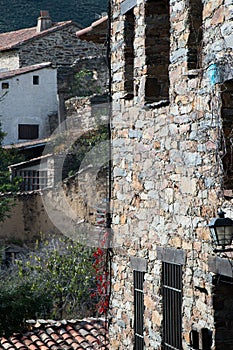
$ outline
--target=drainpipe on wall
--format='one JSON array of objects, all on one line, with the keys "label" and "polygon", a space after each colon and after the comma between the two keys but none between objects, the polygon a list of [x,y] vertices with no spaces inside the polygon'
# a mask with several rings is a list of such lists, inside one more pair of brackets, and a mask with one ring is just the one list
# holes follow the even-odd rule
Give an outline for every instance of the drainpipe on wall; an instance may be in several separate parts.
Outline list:
[{"label": "drainpipe on wall", "polygon": [[109,110],[108,130],[109,148],[109,168],[108,175],[109,173],[108,184],[109,182],[108,194],[109,198],[108,198],[107,219],[107,227],[110,232],[112,220],[111,213],[111,190],[112,192],[111,185],[111,173],[112,169],[111,154],[111,122],[112,110],[111,106],[112,98],[112,94],[111,85],[112,81],[111,72],[111,0],[109,0],[108,3],[108,23],[107,44],[107,60],[109,76],[109,90],[108,94],[109,94],[108,102],[110,107]]}]

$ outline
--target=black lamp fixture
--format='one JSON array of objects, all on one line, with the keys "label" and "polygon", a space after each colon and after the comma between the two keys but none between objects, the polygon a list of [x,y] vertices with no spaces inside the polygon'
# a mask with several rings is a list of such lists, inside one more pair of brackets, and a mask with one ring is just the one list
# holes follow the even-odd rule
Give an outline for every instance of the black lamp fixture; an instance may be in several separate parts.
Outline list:
[{"label": "black lamp fixture", "polygon": [[233,237],[233,221],[229,218],[225,218],[225,213],[221,209],[218,213],[219,218],[213,218],[210,222],[208,226],[209,226],[211,235],[213,242],[213,244],[218,246],[222,246],[222,249],[214,249],[214,252],[226,252],[233,251],[233,248],[225,248],[225,246],[231,245]]}]

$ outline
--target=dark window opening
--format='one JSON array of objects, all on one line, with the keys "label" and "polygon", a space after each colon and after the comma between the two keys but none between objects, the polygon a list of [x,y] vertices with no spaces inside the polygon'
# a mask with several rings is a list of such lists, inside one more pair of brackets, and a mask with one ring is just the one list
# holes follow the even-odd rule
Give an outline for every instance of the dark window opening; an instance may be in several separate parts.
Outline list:
[{"label": "dark window opening", "polygon": [[199,332],[196,330],[191,330],[190,337],[190,344],[192,348],[192,349],[197,350],[199,350]]},{"label": "dark window opening", "polygon": [[203,9],[202,0],[190,0],[189,15],[189,27],[190,31],[188,41],[188,46],[187,61],[188,69],[197,69],[201,67],[202,37],[202,13]]},{"label": "dark window opening", "polygon": [[190,344],[193,350],[211,350],[212,342],[212,331],[207,328],[201,328],[203,329],[195,330],[197,329],[192,329],[190,335]]},{"label": "dark window opening", "polygon": [[222,153],[222,159],[224,174],[223,183],[224,181],[224,189],[229,190],[233,190],[233,79],[223,84],[222,91],[222,107],[221,111],[222,119],[223,133],[221,149]]},{"label": "dark window opening", "polygon": [[143,334],[144,328],[144,324],[143,320],[144,314],[144,294],[143,290],[144,276],[145,273],[140,271],[134,271],[134,324],[134,335],[135,339],[134,350],[143,350],[144,348],[144,338]]},{"label": "dark window opening", "polygon": [[2,85],[2,89],[9,89],[9,83],[7,82],[3,82]]},{"label": "dark window opening", "polygon": [[181,265],[164,262],[162,264],[162,278],[163,300],[163,350],[182,350],[182,267]]},{"label": "dark window opening", "polygon": [[129,99],[133,98],[134,94],[134,47],[135,25],[135,21],[134,10],[132,9],[125,14],[124,29],[124,41],[125,45],[124,50],[124,59],[125,63],[124,68],[124,91],[125,93],[124,98]]},{"label": "dark window opening", "polygon": [[33,85],[39,85],[39,76],[38,75],[34,75],[33,78]]},{"label": "dark window opening", "polygon": [[145,102],[151,103],[169,99],[169,75],[170,43],[170,33],[169,0],[164,1],[160,0],[158,1],[152,1],[146,2],[145,7],[146,34],[145,45],[146,61],[147,73],[145,87]]},{"label": "dark window opening", "polygon": [[39,125],[21,124],[19,124],[18,127],[18,139],[23,139],[28,140],[37,139],[39,136]]},{"label": "dark window opening", "polygon": [[214,310],[215,332],[215,350],[233,350],[233,278],[228,277],[219,275],[214,276],[213,284],[215,285],[213,291],[213,306]]}]

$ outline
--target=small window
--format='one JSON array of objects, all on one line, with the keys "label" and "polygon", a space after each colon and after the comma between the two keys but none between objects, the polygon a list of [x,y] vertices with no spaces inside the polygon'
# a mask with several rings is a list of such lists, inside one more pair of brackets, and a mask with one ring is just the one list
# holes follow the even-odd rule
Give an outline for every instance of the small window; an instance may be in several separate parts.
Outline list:
[{"label": "small window", "polygon": [[21,124],[19,124],[18,127],[18,139],[23,139],[28,140],[37,139],[39,136],[39,125]]},{"label": "small window", "polygon": [[9,89],[9,83],[7,82],[3,82],[2,85],[2,89]]},{"label": "small window", "polygon": [[129,10],[125,15],[124,28],[124,40],[125,44],[124,51],[124,59],[125,63],[124,68],[124,83],[125,99],[129,99],[133,98],[134,94],[134,48],[135,26],[135,22],[134,9]]},{"label": "small window", "polygon": [[223,167],[224,174],[223,179],[224,190],[233,190],[233,80],[229,80],[223,84],[221,98],[222,96],[222,106],[221,111],[223,132],[221,146],[221,155]]},{"label": "small window", "polygon": [[145,42],[146,68],[147,69],[145,87],[145,102],[150,103],[157,102],[161,100],[169,100],[169,75],[170,45],[170,12],[169,1],[157,0],[159,1],[147,1],[145,4],[145,21],[146,25]]},{"label": "small window", "polygon": [[38,75],[34,75],[33,78],[33,85],[39,85],[39,76]]},{"label": "small window", "polygon": [[134,271],[134,324],[134,335],[135,339],[134,350],[143,350],[144,348],[144,338],[143,334],[144,328],[144,324],[143,320],[144,316],[144,294],[143,290],[144,276],[145,273],[140,271]]},{"label": "small window", "polygon": [[202,46],[201,48],[202,38],[202,15],[203,7],[202,0],[190,0],[189,21],[189,27],[190,31],[188,39],[188,50],[187,61],[188,69],[197,69],[201,67],[201,52]]}]

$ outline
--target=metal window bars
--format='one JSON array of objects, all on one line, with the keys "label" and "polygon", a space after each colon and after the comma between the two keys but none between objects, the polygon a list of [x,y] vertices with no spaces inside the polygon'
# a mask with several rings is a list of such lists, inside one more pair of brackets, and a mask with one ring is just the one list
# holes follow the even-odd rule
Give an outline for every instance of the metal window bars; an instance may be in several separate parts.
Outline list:
[{"label": "metal window bars", "polygon": [[144,274],[146,273],[139,271],[133,271],[134,277],[134,338],[135,336],[134,350],[143,350],[144,348],[144,339],[143,334],[144,328],[143,324],[144,324],[143,320],[144,314],[144,295],[143,290]]},{"label": "metal window bars", "polygon": [[21,191],[32,191],[46,188],[48,185],[48,177],[47,170],[42,171],[34,170],[19,170],[21,171],[17,171],[14,175],[20,177],[22,180],[21,187]]},{"label": "metal window bars", "polygon": [[181,265],[163,262],[162,269],[163,298],[163,350],[182,350],[182,267]]}]

